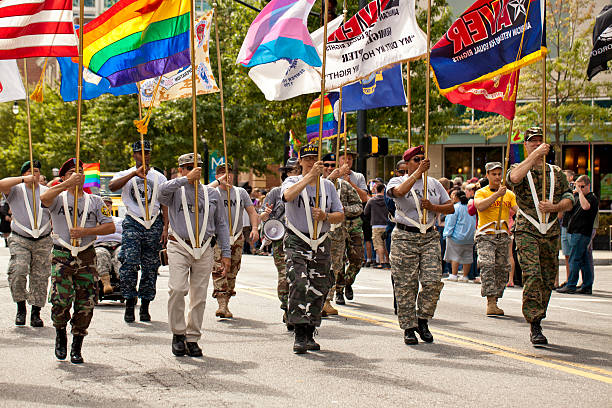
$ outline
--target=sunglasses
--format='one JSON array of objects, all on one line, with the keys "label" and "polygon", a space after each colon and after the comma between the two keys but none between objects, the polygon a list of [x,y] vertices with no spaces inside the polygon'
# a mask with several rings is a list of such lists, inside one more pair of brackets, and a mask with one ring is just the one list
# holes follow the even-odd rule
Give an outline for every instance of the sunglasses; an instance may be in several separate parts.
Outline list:
[{"label": "sunglasses", "polygon": [[335,163],[323,163],[323,166],[327,168],[329,167],[334,168],[335,168]]},{"label": "sunglasses", "polygon": [[184,166],[185,169],[189,171],[191,171],[195,168],[194,167],[193,165],[188,165]]},{"label": "sunglasses", "polygon": [[406,170],[396,170],[396,172],[397,174],[402,176],[408,173],[408,171]]},{"label": "sunglasses", "polygon": [[415,163],[419,163],[422,160],[424,160],[424,157],[422,156],[416,156],[411,159],[411,160],[415,162]]}]

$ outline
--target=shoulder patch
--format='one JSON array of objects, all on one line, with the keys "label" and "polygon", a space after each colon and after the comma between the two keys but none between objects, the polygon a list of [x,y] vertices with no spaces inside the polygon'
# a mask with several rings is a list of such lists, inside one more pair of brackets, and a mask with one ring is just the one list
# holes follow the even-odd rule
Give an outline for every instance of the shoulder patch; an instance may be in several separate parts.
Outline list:
[{"label": "shoulder patch", "polygon": [[101,208],[101,212],[104,216],[111,217],[112,215],[109,209],[104,204]]}]

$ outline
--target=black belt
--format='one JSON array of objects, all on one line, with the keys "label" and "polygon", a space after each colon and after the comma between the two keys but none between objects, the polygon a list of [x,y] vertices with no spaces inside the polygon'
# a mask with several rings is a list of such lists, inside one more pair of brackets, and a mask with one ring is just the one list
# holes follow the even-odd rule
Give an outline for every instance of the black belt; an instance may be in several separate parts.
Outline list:
[{"label": "black belt", "polygon": [[[419,228],[411,226],[407,226],[403,224],[399,223],[396,224],[396,225],[399,229],[407,232],[420,233],[421,233],[421,230]],[[426,233],[432,231],[434,227],[432,226],[425,231]]]},{"label": "black belt", "polygon": [[[60,245],[54,244],[53,247],[54,250],[57,250],[69,253],[71,253],[71,250],[64,247]],[[93,245],[80,252],[79,253],[79,254],[89,250],[94,250],[94,249]]]},{"label": "black belt", "polygon": [[19,234],[14,231],[12,231],[12,233],[22,238],[32,241],[37,241],[46,238],[50,236],[50,233],[43,236],[37,237],[39,238],[35,238],[28,236],[26,236]]},{"label": "black belt", "polygon": [[[216,243],[216,236],[213,236],[210,243],[210,247],[213,248],[215,247]],[[168,235],[168,240],[176,242],[178,242],[178,240],[172,235]],[[189,239],[183,239],[183,241],[189,245],[189,246],[194,247]]]}]

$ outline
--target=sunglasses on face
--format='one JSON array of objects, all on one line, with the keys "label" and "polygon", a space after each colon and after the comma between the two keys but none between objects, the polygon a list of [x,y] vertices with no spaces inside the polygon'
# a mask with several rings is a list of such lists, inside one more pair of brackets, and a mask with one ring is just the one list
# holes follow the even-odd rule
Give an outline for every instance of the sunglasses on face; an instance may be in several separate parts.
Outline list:
[{"label": "sunglasses on face", "polygon": [[327,168],[329,167],[334,168],[335,168],[335,163],[323,163],[323,166]]},{"label": "sunglasses on face", "polygon": [[424,160],[424,157],[422,156],[416,156],[411,159],[411,160],[415,162],[415,163],[419,163],[422,160]]},{"label": "sunglasses on face", "polygon": [[191,171],[195,168],[194,167],[193,165],[188,165],[184,166],[185,169],[189,171]]},{"label": "sunglasses on face", "polygon": [[406,170],[396,170],[396,172],[397,174],[402,176],[408,173],[408,171]]}]

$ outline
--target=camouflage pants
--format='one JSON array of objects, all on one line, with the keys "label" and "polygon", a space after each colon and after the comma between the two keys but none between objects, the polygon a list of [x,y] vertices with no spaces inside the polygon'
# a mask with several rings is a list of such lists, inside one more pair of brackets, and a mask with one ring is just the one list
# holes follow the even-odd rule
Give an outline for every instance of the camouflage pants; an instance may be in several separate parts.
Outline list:
[{"label": "camouflage pants", "polygon": [[[156,294],[156,288],[157,272],[160,265],[159,252],[162,248],[160,241],[163,228],[163,221],[160,215],[149,230],[136,221],[130,216],[126,216],[122,224],[123,229],[122,236],[122,246],[119,258],[121,263],[120,272],[120,284],[123,297],[127,299],[138,297],[144,300],[152,301]],[[139,285],[138,282],[138,270],[139,266],[141,275]],[[138,291],[135,289],[138,283]]]},{"label": "camouflage pants", "polygon": [[96,260],[97,271],[99,277],[107,275],[110,276],[113,270],[118,276],[121,264],[118,258],[122,246],[116,242],[102,242],[95,244]]},{"label": "camouflage pants", "polygon": [[[441,281],[442,274],[441,265],[441,253],[439,235],[438,230],[433,230],[424,234],[404,231],[396,227],[392,234],[390,260],[394,285],[394,290],[397,301],[398,318],[401,329],[409,329],[417,326],[417,318],[431,319],[434,315],[441,290],[444,285]],[[422,288],[419,293],[419,282]]]},{"label": "camouflage pants", "polygon": [[331,264],[330,253],[330,240],[326,239],[318,248],[316,252],[311,250],[311,246],[292,233],[288,232],[284,239],[284,245],[287,262],[287,276],[289,283],[288,310],[288,319],[291,324],[308,324],[320,327],[322,307],[328,292],[333,283],[333,274],[330,269]]},{"label": "camouflage pants", "polygon": [[554,285],[555,278],[558,273],[559,236],[546,237],[521,231],[516,231],[515,238],[519,262],[522,271],[523,289],[523,299],[522,310],[526,321],[530,323],[545,318],[548,305]]},{"label": "camouflage pants", "polygon": [[227,271],[225,276],[222,276],[223,267],[221,262],[222,256],[220,245],[216,245],[214,249],[214,265],[212,274],[214,287],[213,295],[214,299],[220,295],[236,296],[235,290],[236,278],[241,266],[241,261],[244,242],[244,235],[241,235],[231,247],[231,264],[230,271]]},{"label": "camouflage pants", "polygon": [[482,280],[481,293],[481,297],[493,296],[500,299],[503,295],[505,287],[508,281],[510,268],[509,253],[510,237],[504,233],[492,234],[480,235],[476,237],[476,242],[478,257],[478,263],[481,273],[481,282]]},{"label": "camouflage pants", "polygon": [[[96,279],[95,258],[95,250],[91,247],[78,254],[77,258],[72,257],[69,251],[53,249],[52,272],[52,291],[50,295],[50,300],[52,304],[52,318],[55,328],[64,328],[70,320],[72,327],[72,335],[87,336],[87,330],[92,319],[96,293],[95,283]],[[74,304],[74,311],[71,318],[70,310]]]},{"label": "camouflage pants", "polygon": [[[335,275],[335,292],[342,292],[345,286],[353,284],[361,268],[364,259],[362,222],[360,218],[346,221],[343,226],[337,229],[330,235],[333,237],[331,246],[332,268]],[[345,271],[344,255],[345,251],[349,262],[348,266]]]},{"label": "camouflage pants", "polygon": [[273,255],[274,263],[276,267],[278,273],[277,294],[279,299],[281,303],[281,309],[287,310],[287,302],[289,291],[289,284],[287,279],[285,254],[283,246],[283,240],[279,240],[272,243]]},{"label": "camouflage pants", "polygon": [[[51,272],[51,258],[52,240],[50,236],[35,241],[27,239],[13,233],[8,238],[8,244],[10,255],[10,259],[8,269],[8,280],[14,302],[28,301],[32,305],[40,307],[44,306],[46,301],[49,277]],[[29,278],[29,288],[26,288],[26,284]]]}]

